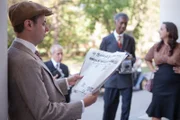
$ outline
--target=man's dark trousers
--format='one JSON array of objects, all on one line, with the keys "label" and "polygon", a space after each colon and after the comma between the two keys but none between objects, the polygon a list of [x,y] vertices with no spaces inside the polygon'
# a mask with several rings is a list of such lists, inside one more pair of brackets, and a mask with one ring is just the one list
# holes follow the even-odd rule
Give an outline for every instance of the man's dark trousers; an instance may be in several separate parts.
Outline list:
[{"label": "man's dark trousers", "polygon": [[118,107],[120,94],[122,97],[122,105],[121,120],[128,120],[130,112],[131,103],[132,93],[132,87],[129,88],[120,89],[114,88],[105,88],[104,99],[104,109],[103,120],[115,120],[116,112]]}]

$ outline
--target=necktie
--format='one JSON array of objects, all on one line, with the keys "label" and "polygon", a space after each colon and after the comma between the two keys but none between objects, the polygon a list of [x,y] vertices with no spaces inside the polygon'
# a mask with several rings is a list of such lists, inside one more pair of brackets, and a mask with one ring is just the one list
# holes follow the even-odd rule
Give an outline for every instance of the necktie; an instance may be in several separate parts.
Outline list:
[{"label": "necktie", "polygon": [[59,77],[64,78],[65,75],[64,74],[61,68],[60,69],[60,64],[58,62],[56,65],[56,69],[60,72],[61,76]]},{"label": "necktie", "polygon": [[42,61],[42,59],[38,51],[35,51],[35,53]]},{"label": "necktie", "polygon": [[122,49],[122,43],[121,39],[122,41],[122,36],[118,36],[118,42],[117,40],[118,46],[118,47]]}]

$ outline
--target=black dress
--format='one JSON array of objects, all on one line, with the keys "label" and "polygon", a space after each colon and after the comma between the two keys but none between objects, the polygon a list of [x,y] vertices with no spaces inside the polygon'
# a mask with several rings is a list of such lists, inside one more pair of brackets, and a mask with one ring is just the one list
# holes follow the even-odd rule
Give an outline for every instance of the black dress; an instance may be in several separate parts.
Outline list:
[{"label": "black dress", "polygon": [[151,117],[156,117],[158,118],[165,117],[171,120],[180,120],[180,74],[178,74],[174,73],[173,68],[173,66],[168,64],[162,64],[158,65],[159,68],[157,72],[155,72],[155,74],[153,83],[153,91],[152,89],[153,94],[152,101],[146,112]]}]

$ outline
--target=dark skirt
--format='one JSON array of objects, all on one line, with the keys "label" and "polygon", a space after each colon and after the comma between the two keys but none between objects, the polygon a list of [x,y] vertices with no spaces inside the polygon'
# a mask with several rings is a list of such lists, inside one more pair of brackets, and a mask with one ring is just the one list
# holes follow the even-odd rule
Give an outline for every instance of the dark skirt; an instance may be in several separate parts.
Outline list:
[{"label": "dark skirt", "polygon": [[165,117],[171,120],[180,120],[180,74],[178,74],[174,73],[172,65],[164,64],[162,64],[158,66],[159,68],[157,72],[155,72],[155,76],[154,77],[152,93],[153,93],[152,100],[146,112],[150,117],[154,117],[158,118]]}]

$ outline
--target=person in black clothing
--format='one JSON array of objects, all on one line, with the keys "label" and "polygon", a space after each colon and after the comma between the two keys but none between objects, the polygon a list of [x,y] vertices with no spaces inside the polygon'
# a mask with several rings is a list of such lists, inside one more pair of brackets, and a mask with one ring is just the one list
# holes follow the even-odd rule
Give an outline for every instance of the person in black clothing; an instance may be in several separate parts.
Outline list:
[{"label": "person in black clothing", "polygon": [[[63,50],[62,46],[58,44],[54,44],[50,49],[51,56],[51,60],[45,62],[45,64],[48,68],[56,80],[57,79],[67,77],[69,76],[69,71],[68,66],[62,63],[61,64],[63,57]],[[65,95],[66,99],[66,102],[69,103],[70,101],[71,86],[70,89],[68,91],[68,95]]]}]

